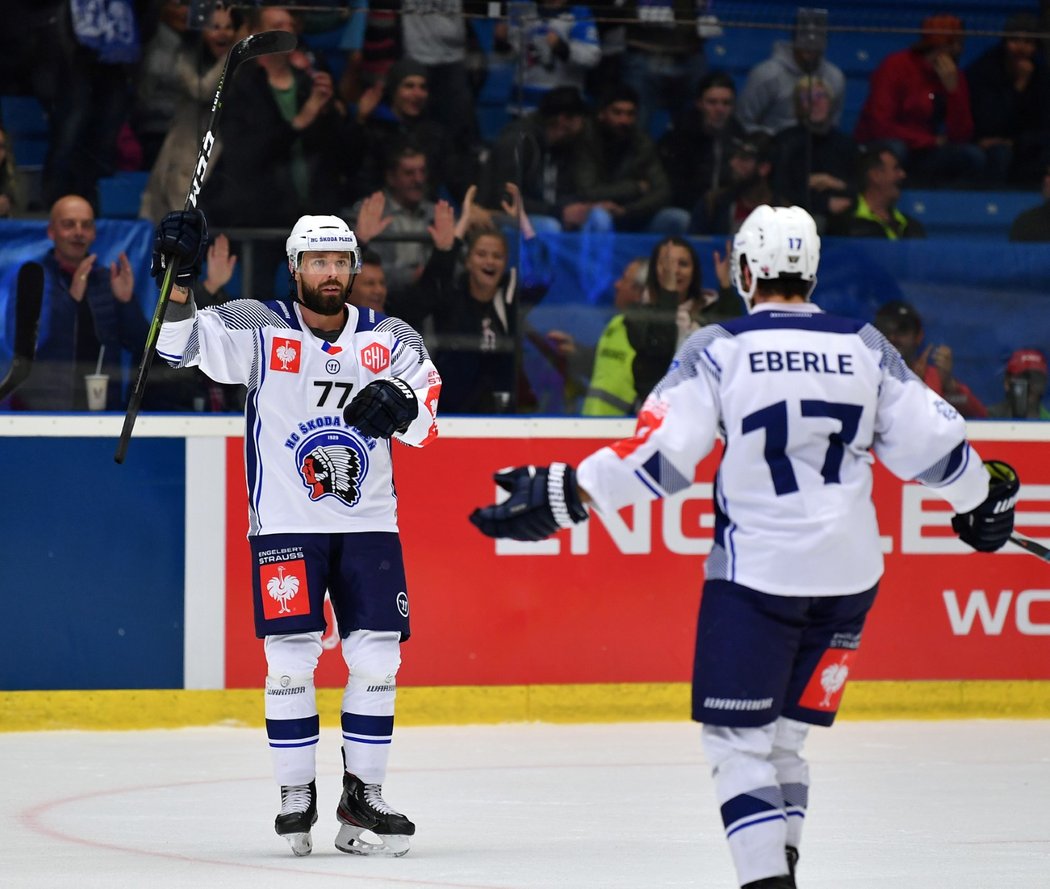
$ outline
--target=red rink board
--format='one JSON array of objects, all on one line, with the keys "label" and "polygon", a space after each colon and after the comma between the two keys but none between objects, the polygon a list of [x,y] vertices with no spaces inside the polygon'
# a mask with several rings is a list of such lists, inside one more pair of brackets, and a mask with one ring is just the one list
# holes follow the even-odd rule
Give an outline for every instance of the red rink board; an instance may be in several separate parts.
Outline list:
[{"label": "red rink board", "polygon": [[[594,439],[445,438],[419,451],[395,445],[395,467],[411,606],[412,638],[404,647],[401,685],[478,685],[685,681],[690,678],[695,621],[702,581],[703,556],[713,535],[710,485],[718,462],[715,454],[698,467],[697,486],[684,497],[622,512],[609,529],[596,519],[532,548],[494,542],[480,535],[466,519],[473,507],[496,499],[491,473],[499,467],[559,459],[576,463],[604,442]],[[885,573],[851,679],[1050,679],[1050,566],[1014,547],[990,556],[969,551],[950,532],[948,506],[917,484],[905,485],[876,465],[875,495],[882,534],[889,539]],[[227,443],[227,687],[259,687],[265,674],[261,645],[253,634],[242,438]],[[1050,543],[1050,472],[1043,458],[1047,444],[1034,441],[976,442],[982,456],[1006,460],[1017,468],[1024,483],[1018,509],[1017,532]],[[336,650],[325,652],[317,681],[323,687],[343,686],[346,671]],[[325,647],[338,647],[330,631]]]}]

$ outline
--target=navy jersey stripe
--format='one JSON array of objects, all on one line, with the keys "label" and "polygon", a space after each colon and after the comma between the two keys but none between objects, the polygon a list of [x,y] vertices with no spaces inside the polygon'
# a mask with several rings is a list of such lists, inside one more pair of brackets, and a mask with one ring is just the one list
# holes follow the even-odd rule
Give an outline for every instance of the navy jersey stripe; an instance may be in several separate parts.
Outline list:
[{"label": "navy jersey stripe", "polygon": [[844,334],[857,334],[867,323],[860,320],[827,314],[817,310],[810,312],[769,310],[763,311],[721,322],[721,326],[732,335],[758,330],[796,329],[810,331]]}]

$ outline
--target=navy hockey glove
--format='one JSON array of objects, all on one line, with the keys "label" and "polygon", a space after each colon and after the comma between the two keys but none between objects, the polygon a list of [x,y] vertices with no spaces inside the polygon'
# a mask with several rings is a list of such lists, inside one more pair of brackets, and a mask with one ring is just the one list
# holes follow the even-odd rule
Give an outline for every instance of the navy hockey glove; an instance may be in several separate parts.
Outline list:
[{"label": "navy hockey glove", "polygon": [[966,513],[956,514],[952,520],[952,527],[962,541],[981,552],[993,552],[1005,545],[1013,531],[1014,523],[1014,509],[1019,489],[1019,481],[1016,471],[1009,465],[1001,461],[984,461],[990,476],[988,497],[974,509]]},{"label": "navy hockey glove", "polygon": [[493,476],[499,486],[510,493],[510,497],[500,503],[474,510],[469,520],[484,534],[490,537],[530,541],[543,540],[560,529],[585,520],[588,514],[580,499],[574,468],[566,463],[552,463],[549,467],[525,466],[500,471]]},{"label": "navy hockey glove", "polygon": [[201,210],[169,212],[155,229],[152,258],[151,275],[159,281],[165,272],[170,261],[175,263],[174,283],[180,287],[191,288],[195,280],[199,277],[208,242],[208,233],[206,220]]},{"label": "navy hockey glove", "polygon": [[365,386],[344,410],[344,422],[349,426],[354,426],[364,435],[374,438],[390,438],[396,433],[404,433],[418,414],[418,399],[410,385],[398,378],[377,379]]}]

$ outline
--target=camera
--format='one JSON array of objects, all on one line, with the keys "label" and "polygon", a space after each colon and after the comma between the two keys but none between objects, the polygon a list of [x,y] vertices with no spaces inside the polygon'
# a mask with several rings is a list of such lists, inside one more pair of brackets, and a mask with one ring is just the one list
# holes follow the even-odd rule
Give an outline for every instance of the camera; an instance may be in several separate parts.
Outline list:
[{"label": "camera", "polygon": [[1023,376],[1014,376],[1008,382],[1008,401],[1010,409],[1010,415],[1015,418],[1023,418],[1027,415],[1028,405],[1029,380]]}]

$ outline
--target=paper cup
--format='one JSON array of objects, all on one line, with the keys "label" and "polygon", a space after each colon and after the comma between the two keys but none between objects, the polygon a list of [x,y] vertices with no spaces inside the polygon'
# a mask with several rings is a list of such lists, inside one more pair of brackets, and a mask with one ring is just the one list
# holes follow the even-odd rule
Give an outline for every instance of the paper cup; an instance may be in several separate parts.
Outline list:
[{"label": "paper cup", "polygon": [[107,374],[90,374],[85,376],[87,403],[88,409],[94,411],[102,411],[106,409],[107,393],[109,377]]}]

